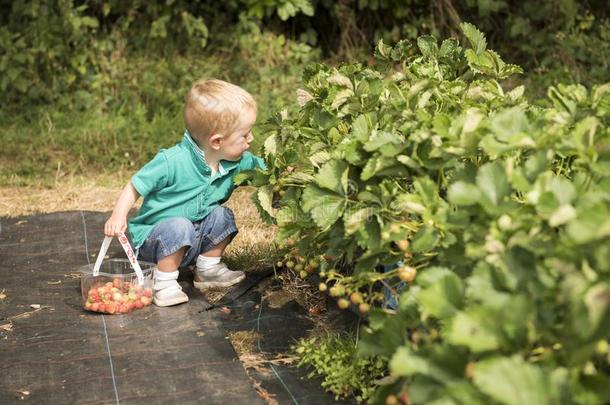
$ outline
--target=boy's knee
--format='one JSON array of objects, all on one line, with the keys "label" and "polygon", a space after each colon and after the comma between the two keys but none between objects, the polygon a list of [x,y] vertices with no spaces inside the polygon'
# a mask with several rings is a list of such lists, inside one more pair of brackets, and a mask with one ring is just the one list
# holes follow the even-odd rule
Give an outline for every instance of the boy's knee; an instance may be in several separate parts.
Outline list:
[{"label": "boy's knee", "polygon": [[188,240],[193,239],[195,235],[195,231],[194,226],[191,221],[186,218],[180,217],[173,217],[175,218],[170,218],[161,222],[160,225],[159,233],[163,234],[171,239]]}]

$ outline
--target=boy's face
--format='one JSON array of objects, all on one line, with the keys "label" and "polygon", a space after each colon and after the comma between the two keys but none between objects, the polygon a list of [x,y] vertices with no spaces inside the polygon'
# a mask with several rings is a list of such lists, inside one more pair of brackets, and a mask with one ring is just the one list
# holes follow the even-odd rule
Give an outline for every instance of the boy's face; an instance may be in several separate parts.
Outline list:
[{"label": "boy's face", "polygon": [[248,110],[243,115],[239,126],[233,133],[223,137],[221,142],[219,151],[221,154],[221,159],[232,161],[239,160],[243,154],[250,146],[253,139],[252,130],[256,120],[256,112],[253,110]]}]

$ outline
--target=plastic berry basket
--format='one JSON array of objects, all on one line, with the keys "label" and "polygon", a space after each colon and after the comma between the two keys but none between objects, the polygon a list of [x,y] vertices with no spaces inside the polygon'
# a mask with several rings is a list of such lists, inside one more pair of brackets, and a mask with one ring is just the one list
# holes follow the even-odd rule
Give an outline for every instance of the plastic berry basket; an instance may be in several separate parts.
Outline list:
[{"label": "plastic berry basket", "polygon": [[106,237],[99,252],[95,264],[84,265],[79,269],[81,276],[81,291],[84,310],[109,314],[125,314],[149,306],[152,300],[153,275],[156,264],[137,260],[125,234],[120,234],[118,238],[127,255],[127,259],[104,259],[112,238]]}]

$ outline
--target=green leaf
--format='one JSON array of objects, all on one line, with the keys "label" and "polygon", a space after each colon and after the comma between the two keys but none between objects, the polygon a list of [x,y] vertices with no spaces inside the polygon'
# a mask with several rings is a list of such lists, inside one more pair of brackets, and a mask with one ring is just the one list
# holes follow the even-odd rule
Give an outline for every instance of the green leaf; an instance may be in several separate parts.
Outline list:
[{"label": "green leaf", "polygon": [[476,181],[478,187],[483,196],[485,196],[495,207],[510,193],[510,186],[504,169],[497,161],[492,163],[488,163],[480,167],[477,174]]},{"label": "green leaf", "polygon": [[610,210],[607,205],[599,203],[594,205],[588,206],[582,208],[577,208],[578,213],[575,219],[571,220],[567,227],[567,233],[573,241],[579,244],[584,244],[610,237]]},{"label": "green leaf", "polygon": [[430,250],[434,248],[437,244],[439,242],[440,236],[436,229],[427,225],[423,225],[417,232],[413,238],[411,242],[411,246],[410,250],[413,252],[425,252]]},{"label": "green leaf", "polygon": [[341,160],[334,160],[328,162],[323,165],[315,177],[315,181],[318,186],[331,190],[339,194],[345,194],[347,190],[348,170],[349,167],[347,163]]},{"label": "green leaf", "polygon": [[368,207],[369,208],[364,208],[351,212],[345,214],[344,217],[345,231],[348,236],[358,231],[360,228],[374,213],[372,208]]},{"label": "green leaf", "polygon": [[417,39],[417,44],[423,56],[430,58],[434,58],[438,55],[439,51],[436,38],[427,34],[426,36],[422,36]]},{"label": "green leaf", "polygon": [[466,38],[476,54],[480,54],[486,50],[487,43],[484,34],[480,31],[472,24],[466,22],[462,22],[460,26]]},{"label": "green leaf", "polygon": [[535,404],[540,405],[551,403],[549,380],[540,368],[526,362],[517,355],[510,358],[501,357],[484,360],[475,365],[473,383],[483,392],[502,404],[511,405]]},{"label": "green leaf", "polygon": [[346,203],[344,199],[340,199],[332,200],[327,200],[321,205],[314,207],[311,211],[311,215],[316,224],[323,230],[325,230],[335,223],[343,214]]},{"label": "green leaf", "polygon": [[425,357],[417,356],[410,348],[403,346],[396,350],[390,361],[389,366],[392,373],[401,376],[412,376],[418,374],[424,375],[444,384],[456,379],[450,373],[446,372],[442,366],[440,367],[435,364]]},{"label": "green leaf", "polygon": [[[424,288],[418,293],[417,298],[426,314],[432,315],[440,319],[444,319],[451,316],[463,306],[464,294],[464,287],[463,283],[459,277],[451,271],[445,269],[444,274],[434,282]],[[425,272],[431,271],[426,269]]]},{"label": "green leaf", "polygon": [[359,115],[352,124],[352,136],[356,139],[362,142],[366,142],[368,140],[370,131],[369,128],[366,116],[364,115]]},{"label": "green leaf", "polygon": [[490,128],[501,141],[511,144],[517,144],[518,142],[522,142],[521,134],[527,134],[530,130],[530,125],[527,116],[521,107],[515,107],[496,114],[490,121]]},{"label": "green leaf", "polygon": [[494,324],[493,313],[486,312],[481,308],[469,308],[467,311],[459,312],[454,316],[449,325],[446,336],[447,341],[454,345],[458,345],[465,346],[475,353],[499,349],[501,346],[501,337],[500,332]]},{"label": "green leaf", "polygon": [[268,213],[271,217],[275,217],[275,211],[272,206],[273,193],[273,189],[271,185],[267,185],[258,188],[257,194],[258,200],[263,210]]},{"label": "green leaf", "polygon": [[450,185],[448,192],[448,197],[451,202],[457,205],[472,205],[477,203],[480,197],[480,192],[476,185],[467,182],[459,181]]},{"label": "green leaf", "polygon": [[335,193],[324,190],[315,186],[308,186],[305,189],[301,198],[303,210],[310,213],[314,221],[320,228],[325,229],[329,227],[337,221],[342,216],[345,206],[345,198]]},{"label": "green leaf", "polygon": [[275,134],[273,134],[266,139],[264,143],[264,150],[265,156],[274,155],[277,153],[277,139]]},{"label": "green leaf", "polygon": [[442,58],[447,58],[455,56],[460,50],[459,43],[455,38],[449,38],[444,40],[443,39],[438,56]]}]

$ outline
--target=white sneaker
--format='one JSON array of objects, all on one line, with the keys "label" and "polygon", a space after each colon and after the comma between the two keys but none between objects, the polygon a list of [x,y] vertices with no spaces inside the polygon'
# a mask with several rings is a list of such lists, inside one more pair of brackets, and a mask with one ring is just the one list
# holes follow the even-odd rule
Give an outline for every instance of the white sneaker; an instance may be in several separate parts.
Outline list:
[{"label": "white sneaker", "polygon": [[176,278],[165,280],[160,280],[155,277],[153,289],[154,290],[153,299],[154,304],[162,307],[175,305],[188,302],[189,298],[182,290],[181,286],[177,283],[177,270],[176,273]]},{"label": "white sneaker", "polygon": [[238,283],[245,279],[245,273],[241,271],[235,271],[229,270],[227,266],[222,262],[218,263],[218,264],[207,267],[203,269],[199,266],[195,266],[194,286],[199,289],[214,287],[228,287]]}]

